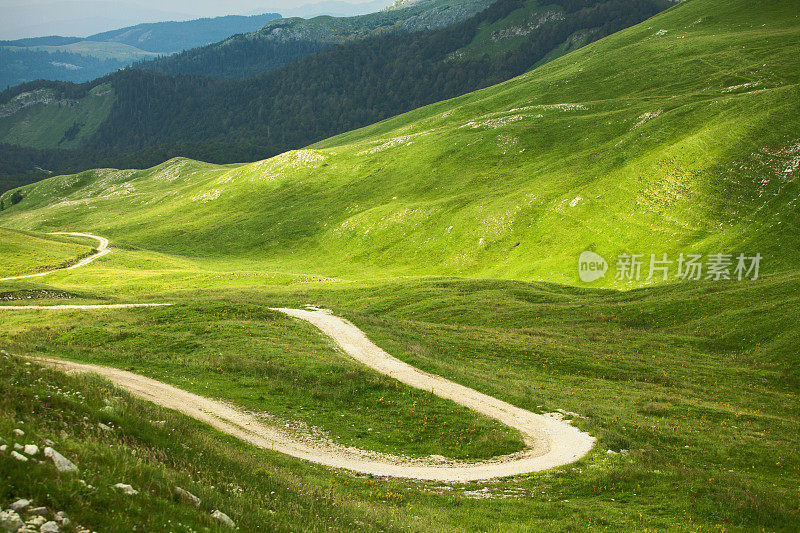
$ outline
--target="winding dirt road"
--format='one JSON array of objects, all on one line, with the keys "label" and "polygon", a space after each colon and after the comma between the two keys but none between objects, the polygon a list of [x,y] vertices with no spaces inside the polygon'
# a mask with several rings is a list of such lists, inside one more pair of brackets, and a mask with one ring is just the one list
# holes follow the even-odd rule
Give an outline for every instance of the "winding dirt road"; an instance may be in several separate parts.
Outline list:
[{"label": "winding dirt road", "polygon": [[[115,368],[42,358],[34,358],[40,363],[69,372],[85,372],[96,373],[135,395],[167,408],[173,409],[255,445],[327,466],[380,476],[388,476],[447,482],[463,482],[509,476],[543,470],[571,463],[586,455],[594,445],[594,438],[572,426],[558,415],[544,415],[536,414],[437,376],[424,372],[393,357],[374,344],[353,324],[324,310],[274,309],[280,312],[309,322],[333,339],[346,353],[373,369],[409,385],[454,401],[521,431],[528,448],[520,453],[476,463],[430,461],[377,454],[327,443],[304,440],[265,423],[256,415],[245,412],[220,401],[209,399],[143,376]],[[109,308],[113,306],[69,306],[9,306],[4,309],[79,309]],[[131,307],[161,305],[165,304],[117,304],[112,307]]]},{"label": "winding dirt road", "polygon": [[106,238],[86,233],[70,232],[54,232],[50,235],[65,235],[91,238],[98,241],[97,252],[94,254],[85,258],[70,266],[58,269],[32,274],[1,278],[0,281],[6,281],[20,279],[39,277],[48,275],[60,270],[70,270],[84,266],[101,257],[107,254],[111,251],[109,247],[109,242]]}]

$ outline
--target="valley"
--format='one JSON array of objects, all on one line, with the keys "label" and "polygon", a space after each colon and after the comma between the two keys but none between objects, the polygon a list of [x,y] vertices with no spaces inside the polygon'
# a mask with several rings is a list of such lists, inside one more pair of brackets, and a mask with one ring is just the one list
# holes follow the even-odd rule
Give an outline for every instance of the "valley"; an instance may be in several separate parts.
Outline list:
[{"label": "valley", "polygon": [[[116,123],[128,139],[149,135],[158,119],[145,115],[149,78],[174,86],[160,104],[175,109],[158,127],[211,139],[196,121],[218,122],[220,139],[235,130],[245,138],[268,123],[254,102],[224,119],[204,102],[241,83],[259,92],[272,81],[294,96],[306,91],[304,68],[338,68],[345,88],[364,88],[369,56],[389,74],[382,82],[410,103],[378,116],[356,107],[365,125],[358,127],[331,112],[347,98],[368,102],[371,94],[322,84],[313,89],[329,99],[303,111],[319,137],[268,157],[253,157],[214,162],[156,151],[153,164],[61,172],[0,194],[0,520],[41,521],[33,511],[38,505],[64,531],[476,531],[792,531],[800,528],[800,396],[800,277],[799,216],[800,16],[789,2],[732,0],[689,0],[660,8],[644,21],[615,27],[632,14],[586,22],[583,18],[630,7],[630,2],[561,2],[562,11],[533,2],[495,3],[471,21],[421,33],[391,35],[376,49],[374,35],[340,49],[339,43],[255,79],[213,81],[196,94],[161,72],[125,72],[146,98],[134,101],[114,87],[110,117],[126,104],[130,120]],[[30,136],[42,156],[96,89],[62,86],[46,97],[77,102],[56,113],[45,102],[27,106]],[[469,92],[430,93],[431,101],[411,98],[489,61],[506,68],[516,56],[528,66],[501,79],[486,77]],[[384,65],[380,58],[456,35],[459,45],[436,49],[449,59],[427,64],[413,54]],[[737,257],[759,260],[759,271],[737,272]],[[336,136],[322,133],[326,120],[343,126]],[[45,448],[55,450],[75,468],[65,468]],[[593,265],[593,276],[582,278],[580,261]],[[554,46],[532,47],[552,31]],[[108,122],[100,119],[95,134],[108,132]],[[0,133],[18,129],[0,120]],[[687,277],[687,260],[700,270]]]}]

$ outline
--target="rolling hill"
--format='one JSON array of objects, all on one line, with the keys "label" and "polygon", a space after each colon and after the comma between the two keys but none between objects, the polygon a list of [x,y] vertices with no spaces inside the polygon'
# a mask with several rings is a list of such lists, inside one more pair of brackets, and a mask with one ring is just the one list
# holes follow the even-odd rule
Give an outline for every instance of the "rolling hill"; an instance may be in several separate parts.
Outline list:
[{"label": "rolling hill", "polygon": [[[0,223],[17,251],[36,246],[24,266],[46,265],[55,245],[43,231],[89,231],[111,238],[111,252],[86,267],[33,279],[0,282],[0,436],[9,449],[0,449],[0,508],[25,497],[90,529],[224,530],[213,511],[229,515],[242,530],[299,531],[783,531],[800,529],[797,488],[800,483],[800,374],[797,363],[800,335],[800,254],[798,244],[800,69],[797,59],[800,18],[793,4],[779,0],[687,0],[644,22],[582,47],[497,85],[437,103],[261,161],[223,166],[179,157],[145,170],[98,169],[50,178],[0,195]],[[486,457],[520,448],[518,436],[446,401],[358,364],[311,326],[274,310],[317,306],[347,320],[384,351],[407,364],[530,411],[564,418],[598,440],[589,454],[569,466],[484,482],[450,483],[360,475],[248,445],[198,421],[139,400],[96,376],[56,373],[25,357],[47,357],[126,370],[236,407],[310,440],[418,458]],[[591,284],[578,279],[578,257],[587,250],[612,260],[621,255],[762,254],[759,279],[677,279],[614,279],[615,269]],[[51,462],[14,459],[15,443],[54,446],[78,466],[80,475],[56,473]],[[490,43],[499,28],[490,22],[458,42],[466,57],[476,37]],[[68,299],[70,309],[26,309],[29,302],[53,308]],[[172,305],[146,308],[108,308],[131,303]],[[129,483],[139,493],[126,495],[114,486]]]},{"label": "rolling hill", "polygon": [[[213,257],[246,256],[274,267],[337,276],[442,274],[519,278],[578,284],[576,260],[588,248],[610,259],[620,254],[741,253],[764,255],[763,274],[800,268],[800,251],[785,244],[797,240],[800,146],[794,127],[800,108],[794,43],[800,30],[797,17],[778,1],[757,9],[744,2],[684,2],[653,19],[574,52],[505,83],[443,102],[261,162],[229,167],[176,158],[146,171],[99,170],[50,179],[21,189],[24,199],[0,214],[0,224],[31,230],[87,226],[125,243],[170,253]],[[597,284],[625,287],[641,285],[646,280],[616,280],[610,275]]]},{"label": "rolling hill", "polygon": [[[428,104],[508,79],[568,49],[577,33],[592,41],[641,21],[671,4],[661,0],[558,0],[564,18],[551,19],[536,2],[501,0],[465,22],[444,28],[402,35],[393,33],[347,44],[333,45],[298,61],[245,80],[214,79],[127,69],[83,85],[43,82],[22,85],[0,94],[0,131],[15,131],[14,136],[0,136],[0,172],[28,182],[43,174],[39,169],[61,172],[105,166],[146,167],[179,155],[219,163],[228,163],[264,158]],[[504,44],[505,52],[495,49],[495,55],[456,57],[462,49],[473,49],[500,27],[517,28],[521,20],[542,19],[542,25]],[[92,115],[101,117],[100,122],[71,115],[56,126],[48,121],[66,101],[73,108],[93,109]],[[110,83],[116,101],[108,108],[95,105],[93,90]],[[30,130],[29,138],[37,137],[47,124],[52,130],[49,144],[27,142],[21,132]],[[78,146],[59,143],[69,131],[68,140],[80,138]]]}]

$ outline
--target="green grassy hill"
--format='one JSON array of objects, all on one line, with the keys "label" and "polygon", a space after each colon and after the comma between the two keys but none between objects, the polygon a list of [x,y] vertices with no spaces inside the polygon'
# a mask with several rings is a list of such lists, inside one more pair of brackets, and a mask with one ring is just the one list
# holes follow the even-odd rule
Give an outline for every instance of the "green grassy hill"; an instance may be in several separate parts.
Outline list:
[{"label": "green grassy hill", "polygon": [[85,255],[92,250],[91,246],[82,245],[82,239],[53,235],[40,235],[0,228],[0,256],[2,260],[0,264],[0,278],[29,274],[63,266],[72,262]]},{"label": "green grassy hill", "polygon": [[[452,26],[410,33],[382,30],[369,39],[348,38],[319,50],[324,43],[308,41],[309,36],[279,40],[242,37],[218,47],[211,47],[189,60],[192,70],[177,69],[170,74],[241,75],[247,79],[214,79],[164,74],[145,69],[126,69],[84,85],[40,81],[0,92],[0,103],[33,98],[42,90],[53,91],[57,99],[49,107],[58,107],[60,99],[84,99],[89,89],[110,82],[116,99],[101,126],[77,146],[36,149],[23,139],[0,136],[0,175],[15,175],[33,181],[42,176],[41,168],[59,174],[101,167],[145,168],[179,156],[219,163],[259,160],[429,104],[507,80],[564,51],[645,20],[671,4],[666,0],[551,0],[558,17],[510,41],[503,39],[492,48],[493,56],[459,57],[461,49],[482,46],[485,27],[505,27],[503,20],[509,16],[507,30],[515,31],[528,9],[538,13],[538,3],[522,4],[519,0],[499,0],[473,17]],[[38,113],[18,113],[11,110],[0,115],[0,129],[41,127]],[[273,46],[286,47],[307,57],[271,70],[260,63],[287,59]],[[285,34],[274,28],[276,34],[293,36],[298,27],[288,20]],[[346,35],[355,30],[347,20],[331,19],[330,23],[344,24]],[[424,4],[433,11],[442,6],[438,1]],[[585,34],[585,42],[571,39],[577,33]],[[218,65],[231,71],[227,74],[215,71]],[[392,20],[393,12],[378,14]],[[39,109],[44,119],[51,110]]]},{"label": "green grassy hill", "polygon": [[[731,253],[762,254],[764,274],[800,268],[800,248],[786,244],[797,242],[800,144],[795,126],[800,110],[796,56],[800,19],[785,3],[771,2],[757,7],[734,0],[693,1],[681,4],[648,21],[572,53],[506,83],[428,107],[265,161],[231,168],[178,159],[145,171],[100,170],[50,179],[23,189],[24,200],[0,214],[0,224],[27,229],[89,228],[121,242],[171,253],[213,258],[245,257],[277,269],[352,277],[383,275],[450,274],[577,283],[577,257],[588,248],[610,259],[622,253]],[[596,283],[624,287],[638,283],[608,279]]]},{"label": "green grassy hill", "polygon": [[[114,251],[85,267],[34,279],[0,282],[0,298],[10,304],[171,302],[172,308],[110,310],[5,310],[0,323],[0,348],[14,354],[56,357],[126,368],[245,408],[308,424],[341,442],[375,450],[476,458],[519,448],[518,436],[468,411],[365,370],[337,352],[314,328],[268,309],[316,304],[352,321],[383,349],[407,363],[535,412],[578,412],[574,424],[598,439],[590,455],[567,467],[487,483],[443,484],[352,475],[245,445],[180,416],[132,399],[101,380],[56,374],[10,356],[0,359],[0,439],[17,444],[14,428],[26,430],[26,444],[50,440],[81,467],[81,477],[55,475],[49,463],[25,465],[0,452],[0,508],[23,496],[66,514],[85,527],[104,529],[214,530],[211,509],[224,510],[245,530],[518,531],[797,531],[800,425],[797,347],[800,341],[798,221],[800,14],[783,1],[688,0],[645,22],[567,55],[503,84],[427,107],[265,161],[223,166],[179,158],[147,170],[101,169],[51,178],[2,195],[0,241],[41,248],[31,231],[89,231],[111,238]],[[611,259],[619,253],[761,253],[764,257],[758,281],[614,281],[613,272],[587,287],[578,280],[577,256],[588,249]],[[200,508],[182,504],[173,494],[175,484],[200,495]],[[110,487],[122,481],[141,491],[127,499]],[[32,255],[27,264],[47,264],[44,255]]]}]

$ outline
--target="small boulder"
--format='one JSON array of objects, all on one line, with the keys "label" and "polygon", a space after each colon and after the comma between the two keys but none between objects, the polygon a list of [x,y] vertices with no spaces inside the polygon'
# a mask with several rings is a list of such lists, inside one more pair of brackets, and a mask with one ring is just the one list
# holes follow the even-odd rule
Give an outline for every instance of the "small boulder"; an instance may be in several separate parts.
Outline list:
[{"label": "small boulder", "polygon": [[18,443],[15,443],[14,446],[14,450],[18,452],[23,452],[24,450],[24,446]]},{"label": "small boulder", "polygon": [[113,487],[121,491],[125,494],[131,496],[138,494],[138,491],[134,489],[131,485],[120,483],[118,483]]},{"label": "small boulder", "polygon": [[0,531],[8,531],[15,532],[24,527],[24,523],[17,512],[12,510],[0,510]]},{"label": "small boulder", "polygon": [[10,505],[10,509],[16,512],[20,512],[27,508],[31,503],[31,501],[26,499],[19,499]]},{"label": "small boulder", "polygon": [[11,456],[18,460],[23,462],[27,462],[28,458],[16,451],[12,451]]},{"label": "small boulder", "polygon": [[8,446],[5,444],[1,445],[0,446],[0,452],[6,452],[8,450]]},{"label": "small boulder", "polygon": [[54,521],[50,521],[41,525],[40,529],[40,533],[60,533],[60,528],[58,524]]},{"label": "small boulder", "polygon": [[39,452],[39,447],[33,444],[29,444],[24,446],[24,452],[26,455],[33,456],[37,455]]},{"label": "small boulder", "polygon": [[218,521],[227,527],[235,529],[236,525],[234,521],[228,516],[224,513],[218,510],[214,510],[211,516]]},{"label": "small boulder", "polygon": [[26,434],[25,433],[23,430],[19,429],[14,429],[13,432],[15,436],[22,437]]},{"label": "small boulder", "polygon": [[42,516],[47,515],[48,511],[47,507],[41,506],[39,507],[33,508],[28,511],[30,515]]},{"label": "small boulder", "polygon": [[194,505],[194,506],[199,508],[201,504],[201,500],[193,494],[180,487],[176,486],[174,489],[174,493],[178,500],[182,503]]},{"label": "small boulder", "polygon": [[30,518],[26,521],[27,529],[34,528],[38,528],[48,521],[42,516],[38,515]]},{"label": "small boulder", "polygon": [[51,447],[46,447],[44,451],[44,455],[52,460],[56,468],[60,472],[77,472],[78,470],[77,466]]}]

